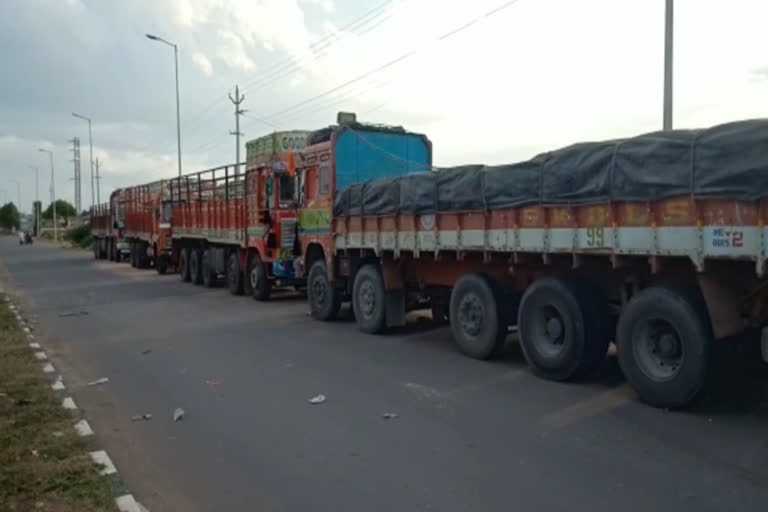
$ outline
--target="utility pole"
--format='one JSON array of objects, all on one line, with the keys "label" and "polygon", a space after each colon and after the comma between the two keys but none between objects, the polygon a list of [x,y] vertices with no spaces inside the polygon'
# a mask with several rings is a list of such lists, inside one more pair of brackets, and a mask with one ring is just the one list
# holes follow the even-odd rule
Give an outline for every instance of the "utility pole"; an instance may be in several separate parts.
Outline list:
[{"label": "utility pole", "polygon": [[100,199],[100,186],[99,165],[99,161],[98,156],[95,161],[95,174],[96,184],[97,204],[101,204]]},{"label": "utility pole", "polygon": [[39,227],[41,216],[41,205],[39,201],[39,167],[29,165],[27,166],[35,171],[35,200],[33,204],[33,212],[35,219],[35,230],[34,234],[36,237],[39,236],[40,226]]},{"label": "utility pole", "polygon": [[81,169],[80,146],[79,138],[76,137],[72,139],[73,145],[73,160],[74,166],[75,206],[78,216],[81,211]]},{"label": "utility pole", "polygon": [[673,37],[674,0],[666,0],[665,9],[665,29],[664,60],[664,88],[663,111],[663,130],[671,130],[673,123]]},{"label": "utility pole", "polygon": [[55,241],[58,241],[58,231],[56,209],[55,184],[55,177],[54,170],[53,155],[52,151],[41,148],[40,147],[38,151],[48,153],[50,158],[51,178],[50,186],[51,198],[52,212],[53,216],[54,238]]},{"label": "utility pole", "polygon": [[236,123],[235,131],[230,131],[230,134],[236,136],[236,149],[235,172],[235,177],[237,177],[239,172],[240,156],[240,136],[244,134],[240,130],[240,115],[246,112],[246,110],[240,108],[240,104],[245,100],[245,94],[240,94],[238,85],[236,85],[235,92],[235,97],[228,93],[229,98],[235,107],[235,125]]},{"label": "utility pole", "polygon": [[92,120],[89,118],[79,114],[73,112],[73,116],[88,122],[89,136],[89,152],[90,160],[91,182],[91,205],[94,206],[94,178],[93,155],[93,151],[92,128]]}]

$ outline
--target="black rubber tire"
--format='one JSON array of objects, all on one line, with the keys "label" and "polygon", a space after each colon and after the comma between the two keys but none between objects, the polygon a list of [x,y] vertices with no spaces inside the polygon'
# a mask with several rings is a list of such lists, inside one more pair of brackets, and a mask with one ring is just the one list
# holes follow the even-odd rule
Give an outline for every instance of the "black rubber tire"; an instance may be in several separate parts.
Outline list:
[{"label": "black rubber tire", "polygon": [[307,286],[308,288],[308,299],[311,316],[317,320],[326,321],[334,320],[338,315],[341,304],[341,291],[334,288],[329,279],[326,264],[324,258],[314,262],[310,269]]},{"label": "black rubber tire", "polygon": [[186,248],[181,249],[179,257],[179,271],[180,279],[184,282],[190,282],[191,278],[189,266],[190,254],[190,249]]},{"label": "black rubber tire", "polygon": [[271,293],[272,284],[267,276],[266,269],[258,253],[254,253],[249,264],[248,277],[253,299],[260,301],[268,301]]},{"label": "black rubber tire", "polygon": [[156,256],[156,261],[155,266],[156,272],[160,275],[165,275],[168,269],[169,263],[168,254],[160,254]]},{"label": "black rubber tire", "polygon": [[141,269],[145,269],[149,268],[149,262],[150,260],[147,251],[148,248],[146,243],[140,242],[136,244],[137,256],[137,268]]},{"label": "black rubber tire", "polygon": [[[476,359],[486,360],[497,356],[503,351],[507,334],[507,321],[502,313],[500,306],[499,294],[493,282],[488,278],[479,274],[466,274],[457,281],[451,293],[449,309],[450,315],[450,324],[454,339],[462,353]],[[466,315],[468,307],[474,307],[476,313],[481,315],[478,325],[471,325],[467,322],[474,317]]]},{"label": "black rubber tire", "polygon": [[130,263],[131,267],[136,268],[138,267],[138,261],[136,245],[134,243],[130,243],[129,247],[130,253]]},{"label": "black rubber tire", "polygon": [[383,279],[378,264],[366,264],[359,268],[353,281],[352,304],[356,323],[361,331],[371,334],[379,333],[383,331],[386,325],[385,290]]},{"label": "black rubber tire", "polygon": [[190,271],[190,280],[193,284],[197,285],[201,285],[203,281],[202,276],[202,251],[196,249],[190,251],[189,267]]},{"label": "black rubber tire", "polygon": [[[653,406],[674,409],[684,407],[693,401],[706,382],[711,363],[713,333],[706,306],[698,291],[686,292],[664,287],[652,287],[641,291],[630,300],[623,310],[619,319],[616,337],[619,363],[628,381],[643,401]],[[683,356],[676,374],[670,378],[656,380],[643,369],[635,350],[635,344],[640,342],[641,330],[649,319],[664,321],[676,331]]]},{"label": "black rubber tire", "polygon": [[[568,282],[554,278],[542,278],[530,285],[521,300],[518,312],[518,330],[521,348],[528,363],[537,375],[550,380],[563,381],[584,375],[597,368],[605,359],[611,337],[610,320],[606,301],[586,284]],[[553,343],[547,339],[546,314],[557,315],[559,328],[562,332],[562,342],[559,348],[546,352]]]},{"label": "black rubber tire", "polygon": [[207,288],[211,288],[215,286],[217,282],[217,276],[213,269],[210,261],[211,257],[210,251],[207,248],[203,253],[201,260],[201,270],[203,285]]},{"label": "black rubber tire", "polygon": [[229,290],[232,295],[242,295],[244,291],[243,280],[243,273],[240,268],[239,258],[237,252],[233,252],[228,258],[226,276],[227,285]]},{"label": "black rubber tire", "polygon": [[[99,240],[98,238],[94,238],[93,240],[92,238],[92,243],[94,259],[98,259],[99,254],[98,243],[99,245]],[[20,243],[21,245],[21,240]]]}]

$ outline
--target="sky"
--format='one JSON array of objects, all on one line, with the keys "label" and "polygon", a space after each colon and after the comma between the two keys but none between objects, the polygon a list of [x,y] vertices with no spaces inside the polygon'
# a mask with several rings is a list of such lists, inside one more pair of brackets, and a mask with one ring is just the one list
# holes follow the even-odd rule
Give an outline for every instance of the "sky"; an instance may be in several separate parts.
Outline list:
[{"label": "sky", "polygon": [[[72,116],[73,111],[92,119],[93,155],[100,163],[100,200],[105,202],[113,189],[176,175],[176,121],[173,48],[145,37],[148,32],[178,44],[182,160],[184,173],[235,162],[234,107],[227,97],[237,83],[245,96],[241,121],[243,159],[245,141],[281,129],[315,129],[334,123],[338,111],[356,112],[359,120],[401,126],[430,136],[436,166],[476,163],[512,163],[575,142],[628,136],[662,128],[664,0],[198,0],[3,0],[0,7],[0,202],[17,201],[17,182],[20,186],[22,210],[30,212],[35,193],[35,170],[39,169],[39,197],[49,203],[50,163],[42,148],[53,151],[56,197],[74,201],[72,137],[81,139],[83,210],[92,204],[87,122]],[[768,117],[768,3],[764,0],[675,0],[674,127],[704,127],[737,119]]]}]

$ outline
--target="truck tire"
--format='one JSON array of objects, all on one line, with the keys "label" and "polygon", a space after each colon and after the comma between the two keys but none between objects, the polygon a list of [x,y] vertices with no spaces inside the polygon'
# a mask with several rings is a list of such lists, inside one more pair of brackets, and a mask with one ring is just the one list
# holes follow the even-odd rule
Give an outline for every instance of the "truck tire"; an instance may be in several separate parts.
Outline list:
[{"label": "truck tire", "polygon": [[644,402],[657,407],[680,408],[690,403],[705,384],[710,364],[713,336],[711,325],[706,307],[698,292],[688,293],[664,287],[653,287],[641,291],[630,300],[620,315],[617,331],[618,360],[625,376]]},{"label": "truck tire", "polygon": [[253,298],[259,301],[268,301],[271,293],[271,283],[268,279],[266,269],[258,253],[255,253],[251,259],[248,275]]},{"label": "truck tire", "polygon": [[130,253],[130,263],[131,267],[136,268],[138,267],[138,257],[137,253],[136,244],[134,243],[130,243],[129,247]]},{"label": "truck tire", "polygon": [[543,278],[531,284],[522,297],[518,312],[518,329],[521,348],[528,363],[536,374],[547,379],[561,381],[566,380],[585,374],[599,366],[605,359],[611,336],[609,327],[610,319],[607,309],[607,302],[585,285],[552,278]]},{"label": "truck tire", "polygon": [[140,242],[136,244],[137,258],[137,267],[141,269],[145,269],[149,268],[149,257],[147,253],[148,245],[144,242]]},{"label": "truck tire", "polygon": [[454,338],[461,352],[472,358],[485,360],[497,356],[504,348],[507,332],[506,326],[507,322],[503,315],[500,307],[499,294],[493,282],[485,276],[478,274],[466,274],[458,280],[451,293],[449,309],[451,330]]},{"label": "truck tire", "polygon": [[197,249],[190,251],[189,267],[190,271],[190,279],[193,284],[198,285],[202,284],[202,252]]},{"label": "truck tire", "polygon": [[184,282],[189,282],[191,279],[189,264],[190,258],[190,249],[185,248],[180,251],[179,260],[179,271],[180,279]]},{"label": "truck tire", "polygon": [[167,272],[169,264],[168,255],[166,254],[161,254],[156,256],[156,261],[155,266],[156,272],[160,275],[165,275]]},{"label": "truck tire", "polygon": [[243,273],[241,272],[239,260],[237,252],[236,251],[229,255],[227,266],[226,277],[228,289],[232,295],[243,295]]},{"label": "truck tire", "polygon": [[310,269],[307,286],[308,286],[308,297],[311,316],[317,320],[328,321],[335,319],[337,317],[341,304],[341,292],[335,288],[329,279],[326,264],[324,258],[314,262]]},{"label": "truck tire", "polygon": [[217,275],[214,270],[211,264],[211,252],[207,249],[203,252],[201,264],[201,269],[203,284],[206,288],[211,288],[215,286],[217,281]]},{"label": "truck tire", "polygon": [[352,296],[352,306],[356,322],[361,331],[372,334],[379,333],[385,329],[385,288],[379,267],[375,264],[367,264],[360,267],[354,277]]},{"label": "truck tire", "polygon": [[98,259],[99,252],[98,248],[99,240],[98,238],[93,238],[92,243],[94,259]]}]

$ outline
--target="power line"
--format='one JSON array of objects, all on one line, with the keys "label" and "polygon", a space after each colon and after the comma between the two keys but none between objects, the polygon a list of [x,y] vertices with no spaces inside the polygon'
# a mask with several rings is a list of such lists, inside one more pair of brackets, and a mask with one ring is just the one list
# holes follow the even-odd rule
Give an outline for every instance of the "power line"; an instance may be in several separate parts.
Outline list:
[{"label": "power line", "polygon": [[[293,111],[302,106],[306,105],[346,87],[393,66],[411,57],[419,52],[422,48],[417,48],[401,55],[371,70],[332,88],[293,105],[273,113],[265,117],[265,119],[272,119],[281,115],[287,112]],[[508,0],[508,1],[496,7],[475,19],[465,23],[439,36],[436,41],[439,43],[448,39],[461,32],[480,21],[499,13],[518,2],[520,0]]]},{"label": "power line", "polygon": [[[259,89],[274,82],[292,72],[278,76],[274,75],[286,70],[286,66],[294,66],[296,70],[300,67],[294,62],[294,57],[287,57],[271,64],[264,70],[259,78],[247,84],[244,88],[250,88],[254,83]],[[227,100],[227,95],[221,95],[208,104],[190,119],[185,122],[185,130],[188,134],[195,133],[197,128],[203,126],[202,121],[206,118],[212,109]],[[382,14],[377,11],[382,11],[393,0],[387,0],[371,9],[338,30],[342,31],[354,28],[359,28]],[[322,45],[322,49],[326,49],[333,45],[335,41],[325,42],[337,37],[336,32],[327,34],[310,45],[310,50]],[[140,147],[137,151],[138,153],[156,145],[156,140],[144,146]],[[378,25],[368,28],[368,31]],[[267,74],[266,78],[263,73]]]}]

